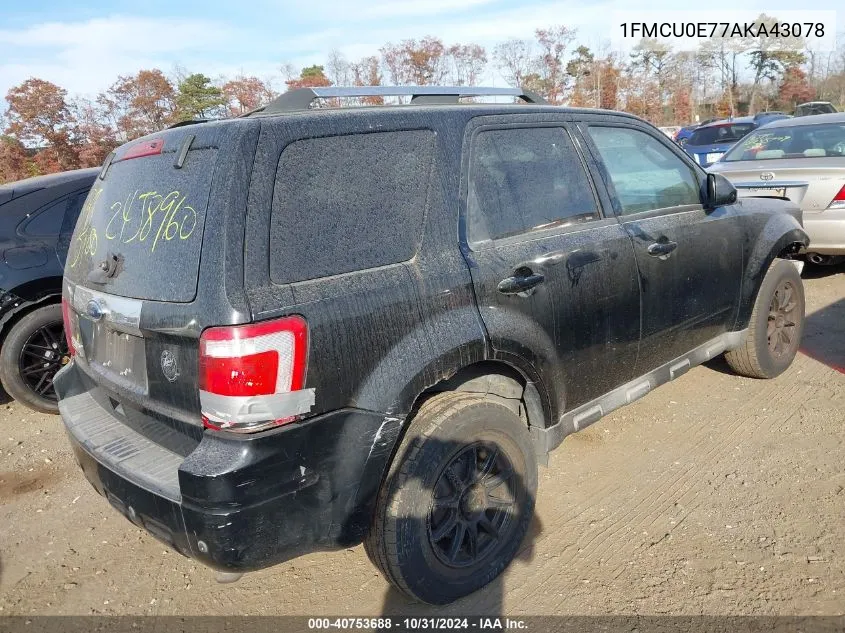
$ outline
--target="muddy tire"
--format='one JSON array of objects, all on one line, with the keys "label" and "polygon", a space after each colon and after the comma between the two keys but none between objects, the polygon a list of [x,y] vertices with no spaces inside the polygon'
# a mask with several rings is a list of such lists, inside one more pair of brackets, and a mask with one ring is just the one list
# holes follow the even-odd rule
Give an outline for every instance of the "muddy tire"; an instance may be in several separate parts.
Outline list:
[{"label": "muddy tire", "polygon": [[379,494],[372,524],[364,545],[368,556],[394,586],[414,599],[431,604],[447,604],[489,584],[506,568],[518,551],[532,518],[537,482],[537,464],[527,425],[507,407],[477,394],[450,392],[426,401],[411,422]]},{"label": "muddy tire", "polygon": [[776,259],[768,270],[758,293],[750,320],[747,338],[742,346],[725,354],[725,358],[732,369],[740,375],[756,378],[775,378],[789,367],[798,351],[804,327],[805,307],[804,289],[800,275],[795,266],[788,260]]}]

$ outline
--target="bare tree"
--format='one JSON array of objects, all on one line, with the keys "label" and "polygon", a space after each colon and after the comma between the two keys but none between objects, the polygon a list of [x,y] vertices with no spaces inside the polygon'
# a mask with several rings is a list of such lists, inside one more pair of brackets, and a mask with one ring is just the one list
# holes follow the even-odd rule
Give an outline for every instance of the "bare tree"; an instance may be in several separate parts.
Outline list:
[{"label": "bare tree", "polygon": [[533,44],[530,40],[510,39],[495,46],[493,56],[498,69],[507,83],[514,87],[522,87],[529,76],[537,74],[537,68],[536,57],[533,50]]},{"label": "bare tree", "polygon": [[332,83],[337,86],[343,86],[351,84],[351,65],[343,54],[334,48],[329,53],[325,67],[327,76]]},{"label": "bare tree", "polygon": [[458,85],[474,86],[478,84],[486,68],[488,61],[486,50],[477,44],[470,44],[464,45],[456,44],[448,48],[447,52],[451,65],[451,71],[452,82]]}]

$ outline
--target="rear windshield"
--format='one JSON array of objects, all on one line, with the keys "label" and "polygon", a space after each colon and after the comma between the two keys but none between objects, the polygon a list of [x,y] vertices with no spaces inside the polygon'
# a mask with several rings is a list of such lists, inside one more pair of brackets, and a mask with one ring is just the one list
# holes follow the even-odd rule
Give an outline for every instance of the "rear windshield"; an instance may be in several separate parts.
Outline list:
[{"label": "rear windshield", "polygon": [[781,159],[786,158],[790,159],[832,157],[845,157],[845,123],[838,124],[800,125],[787,127],[763,128],[749,135],[734,147],[721,160],[730,162],[739,161]]},{"label": "rear windshield", "polygon": [[[187,303],[195,298],[206,209],[217,150],[213,148],[195,148],[189,152],[181,169],[174,168],[174,151],[112,163],[104,180],[97,179],[85,202],[72,239],[66,263],[65,276],[73,282],[126,297]],[[101,266],[109,267],[109,261],[116,271],[112,276],[104,275]]]},{"label": "rear windshield", "polygon": [[736,142],[754,129],[754,124],[750,123],[743,124],[732,124],[716,125],[711,127],[701,128],[695,130],[687,144],[691,146],[708,145],[730,143]]}]

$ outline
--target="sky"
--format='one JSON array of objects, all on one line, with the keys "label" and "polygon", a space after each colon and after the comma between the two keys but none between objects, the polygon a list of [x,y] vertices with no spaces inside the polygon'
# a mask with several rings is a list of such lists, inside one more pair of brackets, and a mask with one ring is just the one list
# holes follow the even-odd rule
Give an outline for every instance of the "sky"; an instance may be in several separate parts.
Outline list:
[{"label": "sky", "polygon": [[[272,81],[276,89],[283,88],[282,64],[289,63],[297,67],[323,62],[333,48],[351,59],[376,54],[382,44],[434,34],[448,44],[473,42],[488,46],[512,38],[531,38],[534,28],[561,24],[577,29],[578,41],[598,50],[603,46],[619,49],[611,37],[617,35],[618,14],[634,20],[647,5],[649,18],[669,16],[683,6],[678,0],[642,2],[567,0],[358,0],[345,2],[336,0],[252,0],[236,2],[229,0],[76,0],[0,0],[0,95],[5,95],[9,88],[33,76],[51,81],[67,89],[70,95],[95,96],[121,76],[154,66],[172,74],[177,66],[190,72],[201,72],[213,78],[246,74]],[[795,13],[795,3],[782,0],[746,0],[742,9],[753,16],[763,12],[778,16],[778,8]],[[705,19],[720,21],[732,18],[736,0],[708,0],[700,15]],[[800,11],[835,10],[839,0],[813,0]],[[835,16],[836,31],[845,31],[845,9]],[[484,83],[504,85],[502,78],[492,70]]]}]

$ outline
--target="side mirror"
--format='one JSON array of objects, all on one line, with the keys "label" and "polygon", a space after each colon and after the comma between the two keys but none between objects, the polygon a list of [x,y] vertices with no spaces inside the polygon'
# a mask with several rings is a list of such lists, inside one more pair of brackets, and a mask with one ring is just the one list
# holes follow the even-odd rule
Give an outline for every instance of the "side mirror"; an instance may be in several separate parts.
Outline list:
[{"label": "side mirror", "polygon": [[707,173],[706,196],[707,198],[705,206],[709,211],[721,206],[729,205],[735,203],[737,199],[737,190],[722,174]]}]

